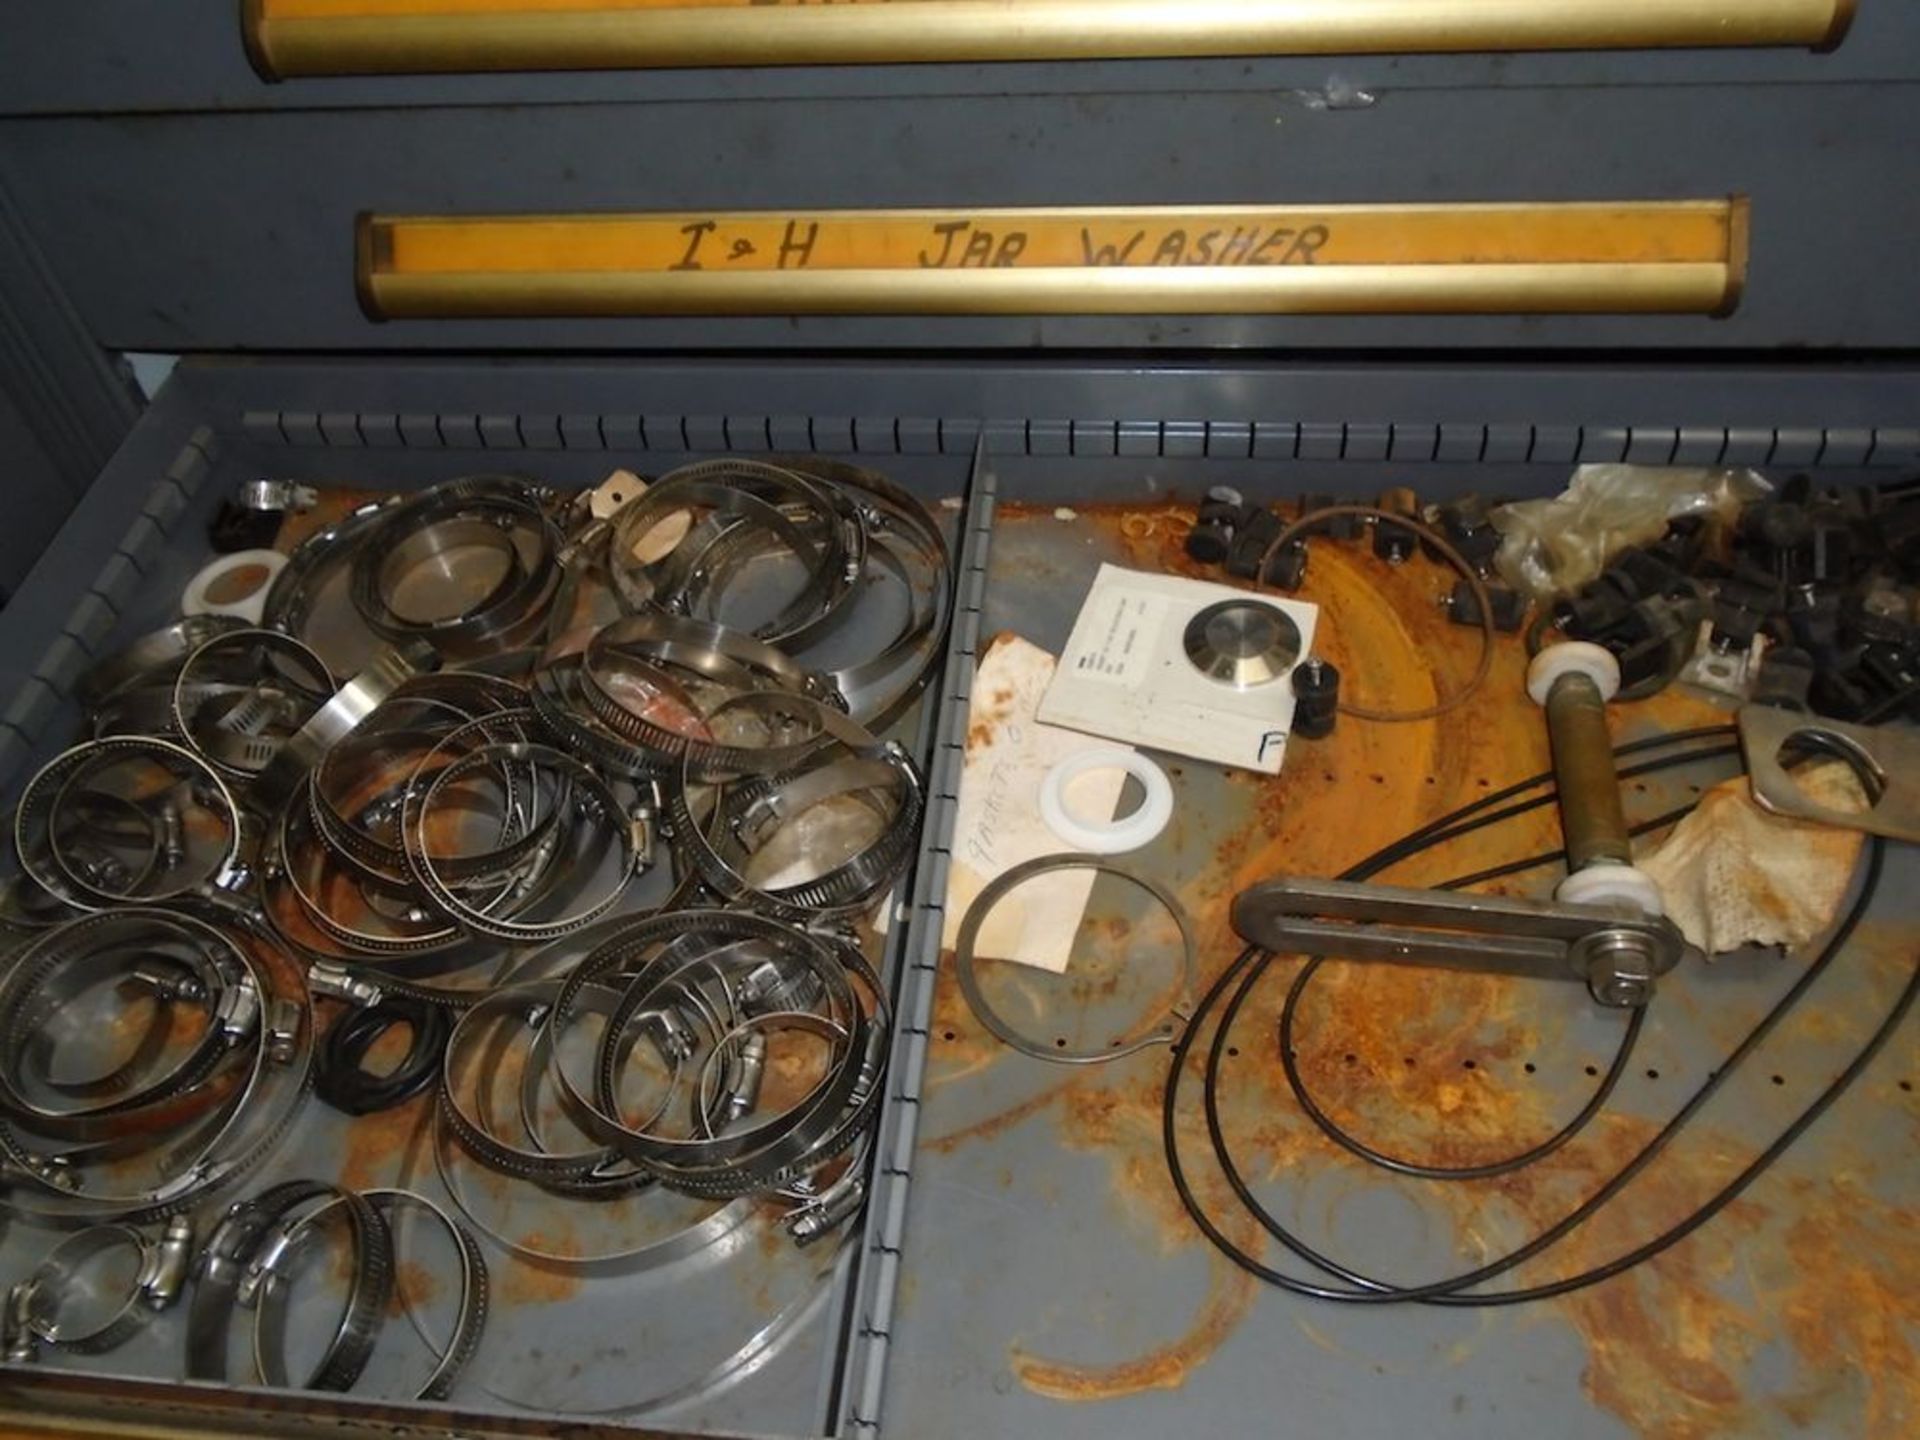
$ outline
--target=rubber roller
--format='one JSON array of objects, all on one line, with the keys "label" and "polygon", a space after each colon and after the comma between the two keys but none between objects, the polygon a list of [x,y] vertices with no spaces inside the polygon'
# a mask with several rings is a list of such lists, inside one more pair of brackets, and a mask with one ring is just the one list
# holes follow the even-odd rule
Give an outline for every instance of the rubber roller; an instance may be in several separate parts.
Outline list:
[{"label": "rubber roller", "polygon": [[1546,711],[1569,873],[1556,889],[1555,899],[1572,905],[1625,905],[1653,919],[1663,915],[1664,905],[1655,881],[1633,864],[1630,836],[1623,809],[1606,718],[1606,704],[1619,690],[1621,678],[1617,659],[1602,646],[1584,642],[1568,642],[1546,647],[1532,660],[1527,677],[1528,694]]}]

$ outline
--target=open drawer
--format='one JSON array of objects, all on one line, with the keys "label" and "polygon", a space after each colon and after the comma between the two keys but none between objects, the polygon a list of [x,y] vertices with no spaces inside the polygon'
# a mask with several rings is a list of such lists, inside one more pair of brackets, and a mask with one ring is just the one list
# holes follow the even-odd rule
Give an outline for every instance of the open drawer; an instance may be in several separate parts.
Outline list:
[{"label": "open drawer", "polygon": [[[1163,1434],[1177,1427],[1490,1435],[1672,1433],[1886,1434],[1914,1400],[1898,1334],[1915,1323],[1903,1214],[1912,1204],[1912,1041],[1904,1031],[1822,1122],[1738,1204],[1669,1255],[1573,1298],[1493,1311],[1334,1305],[1269,1292],[1217,1259],[1182,1211],[1159,1155],[1164,1049],[1073,1072],[999,1048],[959,1001],[939,941],[973,674],[992,637],[1007,630],[1057,650],[1098,563],[1177,569],[1183,508],[1218,483],[1260,500],[1316,490],[1363,501],[1396,484],[1422,493],[1552,494],[1580,461],[1745,465],[1867,484],[1920,460],[1912,371],[1866,368],[1142,367],[1060,363],[465,362],[189,363],[178,372],[0,619],[1,763],[10,797],[71,730],[73,682],[89,662],[165,618],[206,554],[205,520],[240,481],[266,476],[355,489],[409,489],[478,469],[526,471],[558,485],[592,485],[618,464],[648,474],[710,454],[821,453],[880,469],[953,518],[957,577],[955,629],[916,728],[931,797],[924,840],[890,944],[897,1020],[865,1216],[779,1343],[668,1406],[585,1423],[788,1435]],[[1799,972],[1776,958],[1739,956],[1672,977],[1604,1120],[1578,1145],[1491,1187],[1390,1183],[1328,1145],[1288,1108],[1271,1024],[1283,981],[1269,978],[1232,1042],[1226,1109],[1261,1197],[1313,1239],[1366,1268],[1416,1275],[1505,1246],[1667,1118]],[[770,1252],[723,1281],[609,1290],[591,1311],[551,1289],[501,1297],[498,1360],[439,1407],[179,1385],[179,1332],[151,1325],[136,1351],[0,1374],[0,1398],[14,1411],[245,1430],[517,1432],[619,1407],[613,1389],[684,1359],[690,1334],[731,1353],[793,1305],[792,1277]],[[1234,958],[1226,903],[1270,867],[1328,874],[1397,832],[1541,768],[1545,736],[1516,690],[1517,641],[1504,641],[1475,709],[1434,725],[1341,725],[1331,742],[1297,745],[1273,781],[1179,761],[1175,826],[1134,861],[1179,892],[1195,923],[1203,986]],[[1620,1027],[1574,988],[1333,968],[1307,1007],[1300,1059],[1330,1103],[1383,1126],[1372,1138],[1470,1165],[1582,1102]],[[1892,846],[1869,920],[1819,989],[1668,1158],[1569,1250],[1589,1265],[1680,1217],[1798,1115],[1886,1013],[1913,965],[1914,853]],[[1434,576],[1331,553],[1307,583],[1336,659],[1364,650],[1413,678],[1471,661],[1471,637],[1428,608]],[[1070,973],[1038,998],[1097,1040],[1151,1004],[1170,978],[1159,961],[1126,953],[1143,915],[1101,882]],[[403,1164],[406,1139],[310,1112],[274,1157],[274,1175]],[[1421,870],[1419,882],[1554,846],[1548,811]],[[1632,734],[1701,722],[1700,712],[1668,697],[1621,713]],[[15,1222],[0,1243],[9,1279],[45,1252],[49,1232]],[[542,1380],[521,1406],[488,1396],[510,1373]],[[1678,775],[1679,791],[1729,774],[1726,757]],[[1236,1211],[1220,1210],[1234,1239],[1261,1253]],[[1628,802],[1660,809],[1670,776]]]}]

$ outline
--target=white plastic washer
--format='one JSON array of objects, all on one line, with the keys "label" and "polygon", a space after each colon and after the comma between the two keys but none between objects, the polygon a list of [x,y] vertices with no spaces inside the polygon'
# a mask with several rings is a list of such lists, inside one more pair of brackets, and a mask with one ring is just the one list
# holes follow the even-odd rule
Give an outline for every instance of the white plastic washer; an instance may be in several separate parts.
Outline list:
[{"label": "white plastic washer", "polygon": [[[184,590],[181,605],[183,616],[215,615],[236,617],[256,626],[262,622],[267,598],[274,580],[288,563],[287,556],[277,551],[265,549],[249,549],[218,557],[195,575]],[[258,585],[234,601],[217,601],[210,598],[210,592],[226,578],[248,568],[262,569],[265,573]]]},{"label": "white plastic washer", "polygon": [[1537,704],[1544,706],[1555,682],[1568,674],[1585,674],[1597,685],[1603,700],[1611,700],[1620,688],[1621,677],[1618,660],[1612,653],[1598,644],[1580,641],[1564,641],[1545,647],[1531,660],[1526,677],[1527,693]]},{"label": "white plastic washer", "polygon": [[1631,907],[1650,918],[1658,919],[1664,915],[1664,901],[1656,882],[1645,872],[1630,864],[1612,863],[1594,863],[1570,874],[1556,886],[1555,899],[1567,904]]},{"label": "white plastic washer", "polygon": [[[1158,836],[1172,819],[1173,793],[1170,780],[1162,768],[1138,752],[1104,746],[1077,752],[1056,765],[1045,777],[1039,797],[1040,812],[1047,825],[1059,839],[1083,853],[1104,855],[1118,854],[1142,848]],[[1102,825],[1087,825],[1073,818],[1066,809],[1064,793],[1067,783],[1091,770],[1117,768],[1139,780],[1146,794],[1139,808],[1125,818]]]}]

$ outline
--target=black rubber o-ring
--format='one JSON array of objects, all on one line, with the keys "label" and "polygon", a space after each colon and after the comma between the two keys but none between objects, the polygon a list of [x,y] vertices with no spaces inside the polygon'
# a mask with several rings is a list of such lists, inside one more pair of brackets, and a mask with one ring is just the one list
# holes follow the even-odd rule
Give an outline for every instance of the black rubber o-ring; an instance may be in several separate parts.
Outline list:
[{"label": "black rubber o-ring", "polygon": [[[353,1116],[370,1114],[398,1106],[427,1089],[438,1076],[450,1030],[447,1014],[439,1005],[409,996],[392,996],[344,1015],[325,1033],[317,1058],[314,1092],[331,1107]],[[363,1069],[364,1057],[381,1037],[400,1024],[412,1030],[412,1045],[402,1062],[389,1074],[376,1076]]]}]

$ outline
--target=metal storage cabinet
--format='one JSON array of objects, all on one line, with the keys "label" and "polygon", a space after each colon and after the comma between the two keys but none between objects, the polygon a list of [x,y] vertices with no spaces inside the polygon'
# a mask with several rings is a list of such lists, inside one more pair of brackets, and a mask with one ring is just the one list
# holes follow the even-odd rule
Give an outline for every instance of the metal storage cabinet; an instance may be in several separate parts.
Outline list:
[{"label": "metal storage cabinet", "polygon": [[[1343,57],[311,79],[266,86],[247,68],[230,7],[97,3],[71,13],[18,5],[0,59],[0,172],[87,330],[110,349],[237,350],[1031,347],[1212,348],[1898,349],[1915,345],[1920,299],[1902,244],[1920,223],[1914,187],[1896,183],[1920,106],[1920,16],[1911,5],[1868,1],[1836,49]],[[336,284],[359,211],[410,213],[923,206],[965,210],[995,206],[1710,198],[1751,196],[1751,275],[1737,311],[1724,319],[1673,316],[1000,318],[842,318],[500,322],[366,324],[351,291]],[[127,216],[144,218],[139,245],[123,244]]]},{"label": "metal storage cabinet", "polygon": [[[1128,555],[1114,520],[1228,482],[1258,497],[1306,490],[1549,493],[1582,461],[1754,465],[1867,484],[1920,465],[1920,290],[1904,249],[1920,218],[1909,153],[1920,112],[1920,11],[1892,0],[1867,0],[1839,50],[1432,55],[308,79],[267,86],[248,68],[229,5],[15,6],[0,53],[0,296],[19,343],[0,352],[15,398],[62,380],[103,453],[126,426],[94,351],[191,352],[0,613],[0,791],[9,796],[68,732],[77,673],[163,616],[205,554],[204,520],[240,479],[265,473],[324,484],[412,488],[482,467],[524,468],[564,485],[721,453],[823,452],[876,466],[930,499],[955,499],[960,611],[945,668],[921,716],[934,803],[895,949],[899,1021],[868,1215],[817,1308],[763,1369],[642,1423],[798,1435],[1286,1433],[1418,1434],[1897,1433],[1911,1425],[1910,1286],[1850,1289],[1911,1271],[1911,1040],[1903,1039],[1776,1175],[1785,1197],[1709,1251],[1729,1272],[1652,1282],[1590,1312],[1513,1312],[1467,1327],[1421,1310],[1352,1314],[1223,1286],[1198,1238],[1139,1213],[1141,1136],[1052,1118],[1052,1076],[1013,1056],[956,1088],[939,1011],[939,916],[973,668],[987,636],[1014,623],[1057,646],[1094,562]],[[350,284],[357,213],[682,208],[1712,197],[1752,197],[1752,268],[1733,316],[769,318],[368,322]],[[149,1350],[73,1372],[0,1371],[0,1399],[16,1411],[293,1432],[535,1431],[561,1422],[462,1392],[453,1410],[163,1384],[175,1351],[160,1328]],[[1716,1023],[1763,1009],[1787,977],[1723,968],[1689,981],[1647,1057],[1672,1087],[1718,1050]],[[1898,850],[1873,921],[1874,973],[1833,980],[1833,1030],[1869,1026],[1915,933],[1913,852]],[[1393,1197],[1307,1173],[1292,1200],[1341,1215],[1342,1235],[1409,1267],[1451,1254],[1452,1235],[1410,1233]],[[1802,1082],[1845,1059],[1847,1034],[1807,1033],[1781,1052],[1781,1082],[1726,1107],[1726,1144],[1766,1138],[1792,1115]],[[1606,1027],[1574,1006],[1552,1015],[1564,1069],[1537,1082],[1546,1100],[1566,1100]],[[1253,820],[1235,789],[1203,786],[1192,852],[1244,839]],[[1147,1054],[1074,1092],[1109,1119],[1160,1072]],[[282,1165],[332,1164],[339,1126],[316,1125]],[[1664,1092],[1652,1079],[1621,1094],[1636,1123],[1661,1115]],[[18,1225],[0,1244],[9,1275],[38,1243]],[[1814,1271],[1788,1293],[1780,1257],[1800,1254]]]},{"label": "metal storage cabinet", "polygon": [[[671,1424],[783,1433],[1159,1433],[1176,1424],[1250,1429],[1284,1402],[1303,1425],[1368,1433],[1414,1419],[1426,1433],[1532,1433],[1547,1417],[1573,1435],[1617,1436],[1622,1420],[1582,1398],[1580,1350],[1560,1326],[1509,1315],[1465,1338],[1400,1311],[1354,1319],[1268,1296],[1173,1368],[1161,1383],[1103,1403],[1065,1403],[1012,1380],[1009,1343],[1086,1310],[1083,1362],[1097,1370],[1187,1323],[1219,1324],[1197,1245],[1143,1240],[1099,1148],[1062,1150],[1048,1123],[1020,1120],[1055,1082],[1028,1062],[998,1064],[982,1088],[922,1090],[941,1065],[934,1012],[944,855],[973,658],[984,635],[1007,623],[1058,644],[1079,584],[1110,541],[1058,525],[1051,507],[1091,497],[1138,506],[1224,480],[1258,493],[1325,484],[1366,494],[1393,477],[1433,494],[1474,487],[1551,490],[1574,459],[1636,457],[1817,466],[1820,475],[1861,481],[1896,472],[1920,447],[1909,417],[1914,371],[1439,366],[1269,367],[834,362],[527,361],[509,367],[476,362],[227,362],[183,367],[0,622],[0,654],[12,700],[0,758],[16,786],[32,757],[60,744],[74,669],[156,619],[204,552],[199,530],[209,505],[243,474],[406,486],[504,461],[565,481],[594,479],[612,462],[657,469],[691,455],[811,446],[877,465],[930,495],[965,494],[961,615],[938,703],[927,848],[915,880],[882,1150],[868,1225],[834,1286],[834,1304],[766,1370],[715,1400],[661,1417]],[[1903,1136],[1911,1106],[1895,1058],[1796,1153],[1780,1183],[1804,1188],[1841,1173],[1901,1204]],[[188,1398],[141,1382],[105,1386],[51,1372],[9,1375],[4,1388],[30,1406],[127,1414]],[[191,1396],[197,1418],[271,1413],[275,1423],[425,1420],[410,1408],[255,1393]],[[1703,982],[1710,1007],[1744,1015],[1764,1004],[1784,977],[1758,970]],[[1676,1009],[1649,1058],[1679,1080],[1713,1031]],[[1901,851],[1876,918],[1883,947],[1910,935],[1912,853]],[[1788,1095],[1743,1099],[1723,1123],[1730,1136],[1765,1136],[1788,1112]],[[1604,1043],[1603,1018],[1568,1000],[1558,1055],[1576,1062]],[[1834,998],[1836,1025],[1864,1025],[1885,1000],[1884,983],[1851,977]],[[1798,1075],[1834,1063],[1833,1036],[1801,1038],[1774,1063]],[[1843,1247],[1885,1233],[1870,1216],[1844,1222],[1821,1210],[1819,1235]],[[1143,1054],[1090,1086],[1151,1083],[1163,1062]],[[1736,1380],[1761,1396],[1795,1373],[1763,1358]],[[109,1368],[164,1375],[171,1348],[159,1345]],[[1230,793],[1190,845],[1243,823]],[[1395,1213],[1349,1195],[1354,1225],[1396,1224]],[[1661,1114],[1658,1086],[1624,1101],[1632,1114]],[[1871,1356],[1855,1357],[1877,1384],[1901,1383]],[[492,1424],[478,1399],[461,1408],[463,1425]],[[955,1149],[948,1131],[978,1127],[980,1143]],[[1580,1084],[1576,1064],[1548,1092],[1561,1098]],[[1621,1343],[1642,1347],[1661,1330],[1622,1330]],[[294,1170],[313,1160],[310,1148],[281,1157]],[[1442,1386],[1460,1408],[1432,1414]],[[1765,1429],[1763,1400],[1740,1412]]]}]

